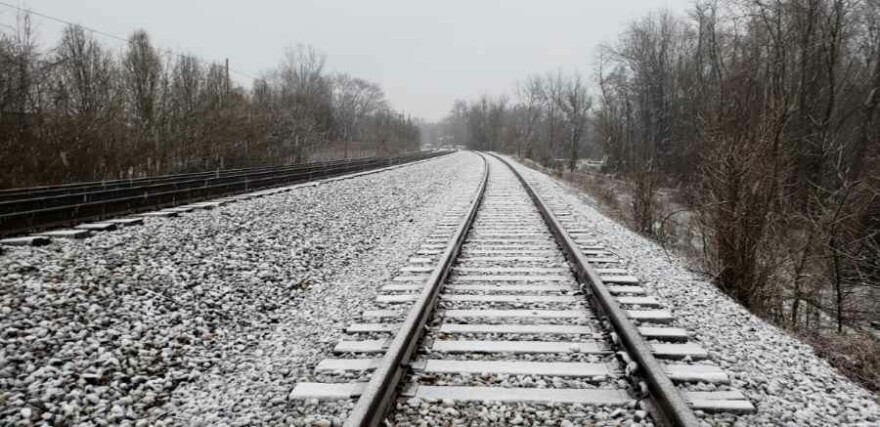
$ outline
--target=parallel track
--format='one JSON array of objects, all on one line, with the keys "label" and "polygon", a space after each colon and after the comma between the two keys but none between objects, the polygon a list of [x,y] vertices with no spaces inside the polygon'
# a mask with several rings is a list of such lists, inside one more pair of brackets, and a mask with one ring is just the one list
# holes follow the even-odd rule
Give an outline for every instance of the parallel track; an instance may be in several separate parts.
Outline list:
[{"label": "parallel track", "polygon": [[7,236],[56,227],[72,225],[83,221],[98,220],[118,215],[174,206],[208,199],[292,184],[422,160],[444,154],[446,152],[429,152],[396,156],[326,162],[278,167],[240,169],[135,179],[6,190],[0,191],[0,236]]},{"label": "parallel track", "polygon": [[[485,174],[469,206],[455,206],[394,282],[383,287],[377,299],[378,310],[368,311],[345,332],[351,335],[334,348],[337,357],[323,360],[316,368],[317,374],[359,370],[366,382],[336,382],[298,383],[293,397],[333,399],[359,397],[347,420],[347,426],[373,426],[382,425],[398,396],[436,400],[550,403],[629,407],[640,401],[658,424],[692,426],[700,424],[692,409],[746,411],[752,404],[726,394],[681,392],[670,377],[678,383],[725,380],[726,375],[714,366],[672,362],[676,358],[698,358],[706,355],[698,345],[677,342],[688,336],[683,330],[661,326],[671,316],[654,297],[646,296],[636,280],[614,265],[617,261],[603,247],[577,238],[578,230],[567,229],[554,211],[508,163],[487,159]],[[478,375],[510,375],[506,386],[487,385]]]}]

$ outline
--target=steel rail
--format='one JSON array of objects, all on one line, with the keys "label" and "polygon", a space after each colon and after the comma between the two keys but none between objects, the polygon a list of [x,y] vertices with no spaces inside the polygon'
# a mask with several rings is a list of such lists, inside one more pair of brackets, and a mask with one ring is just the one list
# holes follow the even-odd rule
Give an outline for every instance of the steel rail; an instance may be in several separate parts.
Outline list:
[{"label": "steel rail", "polygon": [[393,156],[377,157],[274,166],[219,170],[202,172],[166,175],[119,180],[75,183],[52,186],[19,188],[0,190],[0,205],[25,202],[33,200],[47,200],[60,197],[84,197],[97,193],[113,191],[137,189],[155,185],[174,185],[189,182],[200,182],[212,179],[220,179],[260,174],[271,174],[297,171],[307,169],[317,169],[338,166],[354,165],[422,155],[426,153],[413,153]]},{"label": "steel rail", "polygon": [[402,163],[432,156],[389,158],[362,164],[347,164],[318,169],[314,171],[310,169],[303,171],[253,179],[246,176],[234,181],[175,190],[153,191],[149,188],[143,191],[137,190],[124,193],[121,197],[11,213],[0,213],[0,234],[8,234],[40,228],[62,225],[78,221],[98,218],[145,209],[157,208],[261,189],[279,185],[300,183],[317,179],[373,169],[388,165]]},{"label": "steel rail", "polygon": [[0,200],[18,200],[18,198],[56,195],[61,194],[68,194],[74,191],[97,191],[116,188],[129,188],[139,185],[166,182],[189,178],[220,177],[227,174],[254,171],[268,171],[298,166],[311,165],[319,166],[334,163],[344,163],[355,160],[366,160],[364,159],[353,159],[285,165],[266,166],[245,168],[218,169],[208,171],[148,176],[124,179],[112,179],[97,181],[89,181],[64,184],[0,189]]},{"label": "steel rail", "polygon": [[171,180],[119,188],[97,188],[80,192],[41,196],[35,196],[19,199],[0,201],[0,215],[18,212],[24,212],[63,206],[68,206],[108,200],[122,199],[127,197],[197,188],[216,186],[226,183],[255,182],[264,178],[272,179],[277,178],[294,177],[311,172],[321,173],[329,170],[340,169],[345,170],[354,168],[403,162],[413,158],[418,159],[424,155],[405,155],[379,159],[361,159],[356,161],[327,164],[313,164],[295,165],[269,170],[261,170],[224,174],[217,176],[211,175],[199,178],[184,177],[178,180]]},{"label": "steel rail", "polygon": [[601,312],[609,319],[628,354],[638,363],[639,371],[647,382],[655,412],[661,418],[658,422],[673,426],[695,427],[700,425],[696,416],[666,374],[653,355],[650,347],[614,299],[596,271],[589,263],[574,240],[569,236],[556,216],[547,206],[543,200],[519,172],[505,158],[489,153],[510,168],[520,181],[535,204],[568,258],[579,281],[588,284],[592,293],[591,304],[599,306]]},{"label": "steel rail", "polygon": [[440,293],[453,264],[472,225],[483,199],[489,175],[489,164],[484,155],[479,154],[484,161],[484,173],[475,197],[471,204],[466,218],[459,226],[453,235],[451,242],[447,247],[414,304],[388,348],[379,365],[374,372],[344,425],[348,427],[374,427],[383,423],[386,414],[395,397],[399,383],[424,332],[427,322],[431,318]]},{"label": "steel rail", "polygon": [[288,173],[251,180],[245,177],[233,182],[170,191],[136,194],[121,198],[83,203],[0,215],[0,236],[20,233],[73,224],[83,221],[101,219],[117,215],[176,205],[246,192],[343,175],[348,173],[363,172],[383,167],[429,159],[447,153],[423,153],[419,155],[411,155],[376,159],[370,163],[337,165],[315,171],[310,170],[297,173]]}]

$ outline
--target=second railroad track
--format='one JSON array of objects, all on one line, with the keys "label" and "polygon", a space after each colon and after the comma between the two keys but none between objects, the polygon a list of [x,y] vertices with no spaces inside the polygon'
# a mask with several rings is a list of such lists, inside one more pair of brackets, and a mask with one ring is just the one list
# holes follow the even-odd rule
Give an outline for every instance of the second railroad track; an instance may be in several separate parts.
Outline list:
[{"label": "second railroad track", "polygon": [[430,151],[387,156],[279,166],[221,170],[206,172],[158,176],[133,179],[70,184],[54,186],[0,190],[0,237],[11,236],[65,226],[71,226],[84,222],[102,220],[122,215],[173,207],[185,204],[355,173],[363,172],[428,159],[450,153],[446,151]]},{"label": "second railroad track", "polygon": [[[582,238],[586,232],[567,219],[571,212],[542,198],[513,167],[495,156],[485,156],[485,174],[470,202],[452,208],[398,276],[380,289],[375,309],[362,312],[360,320],[347,327],[346,336],[315,369],[319,381],[298,383],[291,396],[295,399],[351,399],[354,405],[347,417],[347,426],[375,426],[383,423],[406,424],[430,418],[433,424],[446,424],[446,414],[465,424],[512,423],[557,425],[562,419],[574,424],[613,422],[615,417],[664,425],[699,425],[699,412],[746,412],[754,409],[744,395],[728,386],[730,378],[717,366],[706,361],[708,354],[700,345],[689,341],[688,331],[671,326],[674,316],[619,265],[620,260],[599,243]],[[499,414],[467,410],[456,405],[471,402],[494,402],[504,404],[545,405],[546,411],[531,411],[529,419],[510,420]]]}]

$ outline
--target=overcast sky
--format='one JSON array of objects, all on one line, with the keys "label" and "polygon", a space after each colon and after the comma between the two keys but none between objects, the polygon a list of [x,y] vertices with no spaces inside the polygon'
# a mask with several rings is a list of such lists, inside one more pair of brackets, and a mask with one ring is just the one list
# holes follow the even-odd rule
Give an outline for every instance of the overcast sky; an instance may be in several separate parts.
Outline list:
[{"label": "overcast sky", "polygon": [[[682,14],[693,0],[517,0],[495,1],[467,0],[312,0],[251,0],[245,1],[203,0],[3,0],[123,37],[136,28],[146,29],[159,47],[214,60],[229,58],[232,69],[256,76],[272,68],[280,59],[285,48],[300,43],[310,44],[327,54],[328,67],[380,83],[394,107],[431,121],[443,118],[455,99],[471,99],[485,93],[502,94],[529,73],[578,69],[592,77],[596,48],[601,43],[613,42],[628,22],[663,7]],[[36,17],[42,40],[54,43],[62,25]],[[15,22],[15,12],[0,5],[0,23],[9,25]],[[250,85],[250,79],[239,77],[239,83]],[[107,44],[120,44],[110,39],[105,39]]]}]

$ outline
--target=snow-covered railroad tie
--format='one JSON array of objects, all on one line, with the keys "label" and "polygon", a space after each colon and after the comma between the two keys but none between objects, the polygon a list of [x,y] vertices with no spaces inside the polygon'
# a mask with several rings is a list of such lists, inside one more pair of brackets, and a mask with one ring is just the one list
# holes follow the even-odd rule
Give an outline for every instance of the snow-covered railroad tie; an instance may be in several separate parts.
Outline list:
[{"label": "snow-covered railroad tie", "polygon": [[[639,287],[639,280],[620,267],[616,255],[594,242],[580,238],[581,229],[562,229],[567,212],[546,204],[525,186],[511,168],[493,157],[487,157],[487,182],[468,206],[455,206],[393,281],[383,286],[372,310],[365,311],[334,349],[334,354],[315,366],[317,382],[299,382],[290,395],[295,399],[358,399],[348,419],[348,425],[376,425],[385,418],[402,425],[429,418],[438,423],[502,421],[535,423],[542,418],[563,419],[576,424],[609,420],[662,421],[694,426],[698,420],[693,411],[750,411],[754,409],[741,393],[726,387],[727,375],[718,367],[702,361],[708,354],[682,329],[669,326],[675,317],[662,303]],[[631,333],[622,330],[607,305],[615,305]],[[633,333],[644,348],[642,354],[632,348]],[[499,414],[513,414],[510,420],[498,420]],[[603,291],[612,302],[600,302]]]}]

